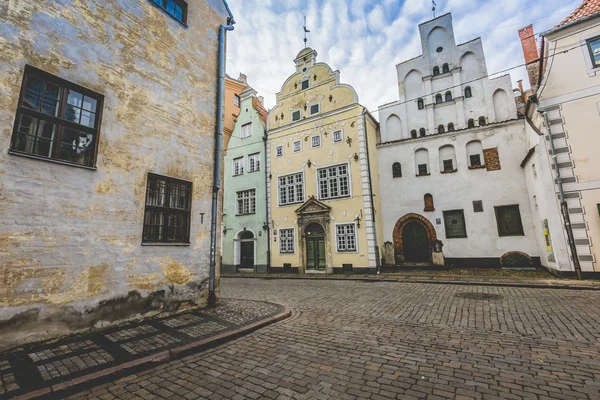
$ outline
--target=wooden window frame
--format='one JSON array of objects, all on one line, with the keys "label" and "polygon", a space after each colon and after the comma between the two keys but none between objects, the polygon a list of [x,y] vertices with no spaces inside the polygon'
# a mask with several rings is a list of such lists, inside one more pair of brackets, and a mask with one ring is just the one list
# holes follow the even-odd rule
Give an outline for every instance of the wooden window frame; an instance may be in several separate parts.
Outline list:
[{"label": "wooden window frame", "polygon": [[[280,158],[284,156],[284,147],[283,145],[279,145],[275,147],[275,158]],[[279,156],[278,152],[278,149],[281,149],[281,153]]]},{"label": "wooden window frame", "polygon": [[[256,191],[255,187],[250,189],[241,190],[236,192],[236,216],[252,215],[256,213]],[[248,212],[244,212],[244,202],[246,199],[248,202]],[[240,200],[242,203],[242,207],[240,207]],[[241,193],[242,197],[239,197]]]},{"label": "wooden window frame", "polygon": [[[292,122],[296,122],[301,120],[302,118],[302,114],[301,110],[296,110],[292,112],[291,118]],[[297,112],[298,114],[298,118],[296,119],[295,120],[294,116]]]},{"label": "wooden window frame", "polygon": [[[182,180],[175,178],[160,175],[148,172],[145,199],[145,206],[142,236],[142,245],[164,244],[181,245],[190,245],[191,214],[193,200],[192,195],[193,186],[192,182]],[[161,212],[163,216],[163,225],[157,225],[162,227],[162,238],[150,239],[145,238],[148,225],[147,222],[148,213],[152,212]],[[173,240],[169,240],[168,229],[168,223],[170,215],[183,215],[187,226],[185,227],[184,236]],[[166,181],[164,194],[165,198],[165,204],[161,206],[159,205],[148,205],[150,187],[153,180],[162,180]],[[186,192],[187,210],[173,208],[171,204],[171,194],[174,184],[182,184],[186,186]]]},{"label": "wooden window frame", "polygon": [[[358,245],[357,230],[356,223],[341,223],[339,224],[335,224],[335,232],[336,252],[343,253],[354,253],[358,252]],[[350,233],[348,227],[352,227],[352,228]]]},{"label": "wooden window frame", "polygon": [[[79,85],[61,78],[29,65],[25,65],[24,71],[11,139],[9,154],[66,165],[87,169],[96,170],[97,157],[101,125],[104,96]],[[52,143],[51,156],[47,157],[15,149],[19,134],[20,120],[24,116],[56,125]],[[31,76],[59,87],[58,117],[23,106],[27,83]],[[72,129],[94,135],[93,148],[90,158],[89,165],[59,159],[62,139],[64,129]],[[64,116],[67,104],[69,89],[96,101],[94,128],[67,120]]]},{"label": "wooden window frame", "polygon": [[[317,171],[317,187],[319,200],[328,200],[351,197],[352,193],[351,183],[350,166],[348,163],[344,163],[318,168]],[[341,169],[345,167],[345,173],[341,173]],[[337,195],[332,195],[332,191],[336,191]],[[321,171],[324,171],[324,177]]]},{"label": "wooden window frame", "polygon": [[[481,155],[479,154],[470,154],[469,157],[469,165],[473,167],[478,167],[482,165],[481,159]],[[473,157],[478,157],[479,160],[478,163],[474,163],[473,161]]]},{"label": "wooden window frame", "polygon": [[182,9],[182,20],[178,19],[175,15],[169,12],[168,9],[167,3],[169,0],[149,0],[151,4],[158,8],[168,15],[173,19],[183,25],[187,27],[188,9],[188,3],[184,0],[170,0],[177,5]]},{"label": "wooden window frame", "polygon": [[443,171],[445,172],[454,171],[453,159],[444,159],[446,160],[442,160],[443,166]]},{"label": "wooden window frame", "polygon": [[[279,254],[295,254],[295,228],[279,228]],[[288,234],[291,230],[291,235]],[[283,246],[286,249],[282,249]]]},{"label": "wooden window frame", "polygon": [[394,162],[392,165],[392,174],[393,178],[397,178],[402,177],[402,172],[401,163],[397,162]]},{"label": "wooden window frame", "polygon": [[[278,206],[284,206],[292,204],[304,203],[305,196],[304,173],[302,172],[295,173],[279,176],[277,189],[278,197]],[[292,182],[287,182],[292,179]]]},{"label": "wooden window frame", "polygon": [[[320,103],[316,103],[311,105],[310,106],[309,111],[311,116],[316,114],[320,113]],[[313,112],[313,107],[317,106],[317,111]]]},{"label": "wooden window frame", "polygon": [[[260,171],[261,165],[261,154],[260,152],[256,152],[248,155],[248,173],[250,173]],[[254,169],[252,166],[253,161],[254,163]]]}]

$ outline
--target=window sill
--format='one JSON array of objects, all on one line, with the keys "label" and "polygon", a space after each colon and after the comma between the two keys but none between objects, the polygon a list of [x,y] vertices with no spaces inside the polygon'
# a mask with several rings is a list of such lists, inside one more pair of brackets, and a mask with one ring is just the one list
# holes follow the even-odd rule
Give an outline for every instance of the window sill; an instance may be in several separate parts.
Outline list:
[{"label": "window sill", "polygon": [[473,166],[468,166],[469,171],[470,170],[481,169],[485,169],[487,167],[484,163],[483,165]]},{"label": "window sill", "polygon": [[248,213],[240,214],[236,214],[236,218],[238,216],[240,216],[255,215],[257,213],[255,212],[253,213]]},{"label": "window sill", "polygon": [[92,167],[68,162],[49,158],[33,155],[25,153],[18,152],[11,150],[7,151],[11,155],[19,156],[32,159],[63,165],[68,166],[85,169],[95,171],[97,170],[97,167]]},{"label": "window sill", "polygon": [[446,235],[446,239],[466,239],[467,237],[468,236],[452,237],[447,237]]},{"label": "window sill", "polygon": [[456,169],[452,169],[454,170],[448,170],[440,171],[441,174],[446,174],[455,173],[459,170]]},{"label": "window sill", "polygon": [[249,171],[248,173],[260,172],[260,169],[256,169],[258,170]]},{"label": "window sill", "polygon": [[245,174],[241,173],[243,174],[234,174],[231,176],[235,177],[239,176],[243,176]]},{"label": "window sill", "polygon": [[304,200],[300,201],[291,203],[282,204],[278,204],[278,207],[284,207],[289,206],[296,205],[304,203]]},{"label": "window sill", "polygon": [[426,174],[417,174],[416,177],[422,177],[429,176],[432,174],[428,173]]},{"label": "window sill", "polygon": [[393,178],[400,178],[403,176],[399,175],[401,176],[393,176]]},{"label": "window sill", "polygon": [[518,233],[516,234],[499,234],[499,237],[514,237],[525,236],[525,234],[523,233]]},{"label": "window sill", "polygon": [[175,242],[171,243],[167,242],[142,242],[141,245],[144,246],[167,246],[184,247],[188,247],[192,244],[188,242]]},{"label": "window sill", "polygon": [[346,196],[342,196],[329,198],[318,198],[319,201],[330,201],[334,200],[347,199],[352,197],[349,195]]}]

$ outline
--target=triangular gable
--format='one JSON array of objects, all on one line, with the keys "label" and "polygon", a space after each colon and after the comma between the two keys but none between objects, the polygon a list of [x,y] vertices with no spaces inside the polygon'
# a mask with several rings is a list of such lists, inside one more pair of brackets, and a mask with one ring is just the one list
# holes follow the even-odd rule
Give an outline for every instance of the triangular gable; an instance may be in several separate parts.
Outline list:
[{"label": "triangular gable", "polygon": [[311,214],[318,213],[329,212],[331,208],[323,203],[315,199],[314,196],[310,196],[308,200],[301,206],[296,210],[295,209],[296,214]]}]

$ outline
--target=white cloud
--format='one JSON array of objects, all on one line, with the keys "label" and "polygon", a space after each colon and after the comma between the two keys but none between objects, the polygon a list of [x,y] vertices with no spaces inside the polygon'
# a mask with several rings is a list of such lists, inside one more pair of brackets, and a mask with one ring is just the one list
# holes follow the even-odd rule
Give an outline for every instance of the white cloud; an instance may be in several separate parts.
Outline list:
[{"label": "white cloud", "polygon": [[[266,105],[271,108],[275,103],[275,96],[283,83],[294,71],[293,59],[303,47],[303,15],[308,16],[309,45],[319,53],[318,60],[327,63],[335,70],[340,70],[342,82],[354,86],[363,105],[373,112],[379,105],[398,99],[397,87],[396,64],[421,54],[418,24],[432,18],[430,1],[405,0],[403,4],[398,0],[312,0],[304,1],[288,0],[270,1],[248,0],[228,0],[236,19],[236,29],[228,34],[227,73],[236,78],[240,71],[246,74],[249,82],[266,100]],[[543,2],[534,0],[506,0],[501,2],[489,0],[438,0],[437,15],[452,11],[456,39],[459,44],[481,35],[489,74],[524,62],[517,30],[531,22],[538,33],[550,28],[561,20],[580,4],[580,0],[547,0]],[[525,68],[510,70],[514,85],[521,78],[528,87]]]}]

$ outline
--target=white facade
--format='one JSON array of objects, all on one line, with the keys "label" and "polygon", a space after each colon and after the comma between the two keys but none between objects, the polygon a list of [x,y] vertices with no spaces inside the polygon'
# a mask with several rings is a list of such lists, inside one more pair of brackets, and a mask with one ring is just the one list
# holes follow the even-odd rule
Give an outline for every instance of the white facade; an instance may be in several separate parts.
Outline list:
[{"label": "white facade", "polygon": [[[427,233],[431,262],[436,239],[443,243],[443,254],[448,264],[481,266],[499,264],[501,256],[511,252],[525,253],[536,260],[539,256],[524,172],[520,165],[527,151],[524,119],[518,119],[509,75],[489,80],[480,38],[460,45],[455,45],[451,14],[447,14],[419,26],[423,55],[397,65],[400,100],[380,107],[381,135],[378,151],[384,241],[394,243],[395,263],[405,262],[407,236],[406,226],[412,221],[421,225]],[[522,228],[521,232],[507,235],[497,224],[497,213],[503,213],[502,206],[518,206]],[[458,223],[449,214],[463,210],[466,237],[450,237],[444,215],[446,211],[449,223]],[[393,163],[401,163],[401,176],[396,176],[399,170],[393,171]],[[433,207],[425,201],[426,194],[433,197]],[[435,101],[438,95],[442,95],[442,101]],[[475,210],[482,205],[483,211]]]}]

